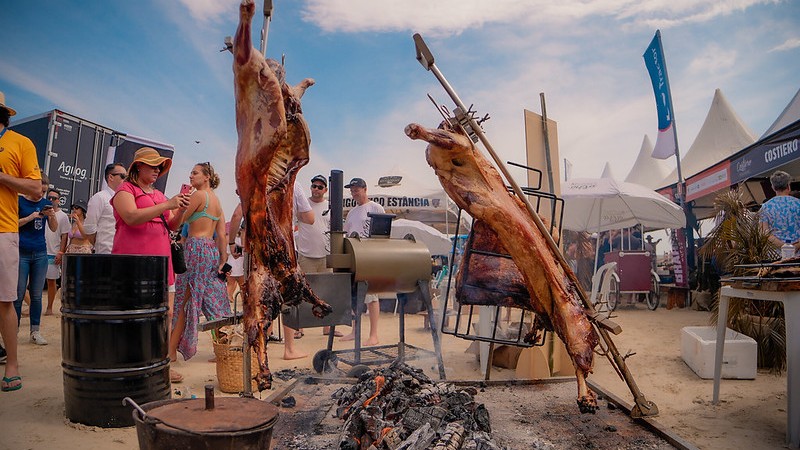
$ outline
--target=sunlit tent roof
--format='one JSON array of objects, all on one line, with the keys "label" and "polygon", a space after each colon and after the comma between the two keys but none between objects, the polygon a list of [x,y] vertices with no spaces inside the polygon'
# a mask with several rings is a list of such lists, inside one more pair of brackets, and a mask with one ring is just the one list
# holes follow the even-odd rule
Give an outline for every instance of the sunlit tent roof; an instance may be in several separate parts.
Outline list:
[{"label": "sunlit tent roof", "polygon": [[[681,159],[681,168],[684,179],[693,176],[727,158],[756,141],[755,136],[749,128],[738,116],[722,93],[720,89],[716,89],[709,111],[703,124],[688,152]],[[659,184],[663,187],[677,183],[677,167]]]},{"label": "sunlit tent roof", "polygon": [[600,178],[607,178],[616,180],[617,179],[614,175],[611,166],[609,162],[606,162],[605,164],[602,172]]},{"label": "sunlit tent roof", "polygon": [[800,88],[783,111],[774,122],[759,139],[767,137],[793,123],[800,119]]},{"label": "sunlit tent roof", "polygon": [[667,175],[670,171],[670,164],[674,165],[671,160],[665,160],[657,159],[652,157],[653,145],[649,137],[646,134],[643,139],[639,153],[633,166],[624,180],[626,182],[642,185],[651,189],[655,189],[661,187],[660,183]]}]

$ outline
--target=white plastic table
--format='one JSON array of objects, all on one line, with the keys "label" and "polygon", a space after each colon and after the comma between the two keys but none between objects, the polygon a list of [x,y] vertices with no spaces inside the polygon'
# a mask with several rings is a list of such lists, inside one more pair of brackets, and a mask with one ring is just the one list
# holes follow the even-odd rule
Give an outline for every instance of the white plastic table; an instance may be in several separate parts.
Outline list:
[{"label": "white plastic table", "polygon": [[717,327],[713,396],[713,404],[719,404],[719,395],[725,335],[729,302],[730,297],[744,298],[754,300],[778,301],[783,303],[785,316],[787,363],[787,441],[792,448],[800,448],[800,291],[789,291],[737,288],[730,286],[723,286],[720,291],[719,311]]}]

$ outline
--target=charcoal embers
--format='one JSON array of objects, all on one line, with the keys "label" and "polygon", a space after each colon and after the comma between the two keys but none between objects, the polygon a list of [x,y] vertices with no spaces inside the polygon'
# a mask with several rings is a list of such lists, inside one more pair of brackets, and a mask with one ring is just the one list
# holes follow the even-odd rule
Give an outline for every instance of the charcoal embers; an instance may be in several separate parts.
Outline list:
[{"label": "charcoal embers", "polygon": [[353,450],[381,449],[396,450],[420,450],[425,449],[448,450],[468,449],[473,450],[502,450],[491,438],[491,427],[487,409],[474,401],[475,389],[470,387],[463,388],[447,383],[435,383],[420,370],[401,363],[396,363],[387,368],[368,370],[361,376],[356,384],[338,390],[332,395],[337,401],[336,416],[345,421],[340,437],[340,449]]}]

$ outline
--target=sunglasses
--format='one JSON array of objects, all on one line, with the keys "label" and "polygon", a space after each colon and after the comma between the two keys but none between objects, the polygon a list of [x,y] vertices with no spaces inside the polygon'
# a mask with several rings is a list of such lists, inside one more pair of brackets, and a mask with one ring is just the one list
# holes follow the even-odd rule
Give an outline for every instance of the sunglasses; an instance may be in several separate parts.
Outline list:
[{"label": "sunglasses", "polygon": [[119,179],[125,180],[127,177],[127,175],[123,173],[112,173],[109,175],[113,176],[117,176],[121,178]]},{"label": "sunglasses", "polygon": [[58,200],[59,200],[60,197],[56,196],[48,196],[47,199],[51,201]]},{"label": "sunglasses", "polygon": [[323,186],[325,185],[313,184],[311,186],[312,189],[323,190],[327,187]]}]

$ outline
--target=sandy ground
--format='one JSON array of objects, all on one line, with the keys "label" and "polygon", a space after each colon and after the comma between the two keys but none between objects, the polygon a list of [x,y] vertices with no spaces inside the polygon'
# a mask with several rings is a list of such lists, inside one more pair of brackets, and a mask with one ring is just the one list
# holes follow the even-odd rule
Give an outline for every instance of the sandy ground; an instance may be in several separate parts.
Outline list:
[{"label": "sandy ground", "polygon": [[[680,354],[680,331],[683,326],[708,325],[709,313],[683,309],[649,311],[640,306],[620,309],[615,320],[623,327],[623,333],[613,339],[622,353],[635,352],[627,361],[638,385],[648,400],[655,402],[660,412],[657,420],[685,439],[702,449],[718,449],[785,448],[786,416],[786,377],[759,371],[756,380],[723,380],[721,393],[722,403],[717,406],[711,405],[713,380],[701,380],[682,360]],[[129,449],[138,447],[135,428],[106,429],[70,423],[65,418],[61,350],[60,316],[43,316],[42,332],[50,344],[46,346],[36,346],[27,340],[28,318],[22,318],[19,349],[24,386],[20,391],[0,394],[0,449]],[[216,383],[215,364],[206,361],[213,356],[209,333],[201,333],[198,354],[188,362],[179,362],[175,367],[187,378],[179,386],[202,397],[203,385]],[[443,353],[448,379],[476,380],[483,379],[476,356],[464,352],[471,342],[445,334],[443,338]],[[287,368],[311,368],[313,354],[327,345],[320,328],[305,329],[305,336],[297,342],[298,349],[309,353],[309,357],[290,361],[282,360],[283,344],[271,343],[269,348],[270,366],[273,372]],[[606,358],[598,357],[591,380],[630,403],[633,398],[626,385],[617,377]],[[406,322],[406,342],[423,348],[432,349],[430,333],[422,328],[422,315],[408,315]],[[399,339],[397,315],[381,313],[381,344],[396,343]],[[494,368],[491,373],[492,380],[513,379],[515,370]],[[426,359],[411,363],[434,375],[434,360]],[[334,350],[352,348],[352,343],[336,342]]]}]

